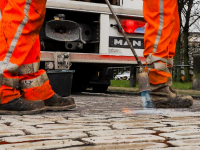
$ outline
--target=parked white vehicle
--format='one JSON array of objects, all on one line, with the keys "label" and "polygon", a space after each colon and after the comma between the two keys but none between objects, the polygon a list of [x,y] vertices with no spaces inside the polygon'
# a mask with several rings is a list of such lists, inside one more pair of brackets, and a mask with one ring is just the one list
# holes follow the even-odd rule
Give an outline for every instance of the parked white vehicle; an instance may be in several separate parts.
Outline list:
[{"label": "parked white vehicle", "polygon": [[115,80],[130,80],[130,71],[127,71],[121,74],[119,74],[115,76]]}]

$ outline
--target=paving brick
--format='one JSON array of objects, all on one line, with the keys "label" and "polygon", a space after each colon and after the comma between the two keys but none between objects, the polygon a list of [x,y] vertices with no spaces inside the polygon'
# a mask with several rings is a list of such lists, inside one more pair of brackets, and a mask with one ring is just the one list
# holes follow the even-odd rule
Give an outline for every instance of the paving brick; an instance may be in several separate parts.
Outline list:
[{"label": "paving brick", "polygon": [[43,128],[44,130],[49,129],[53,129],[51,130],[55,129],[57,130],[62,129],[77,130],[83,131],[102,130],[109,130],[110,128],[106,126],[85,126],[81,124],[77,125],[65,124],[45,124],[43,125],[37,125],[38,128]]},{"label": "paving brick", "polygon": [[44,119],[46,118],[40,119],[33,119],[25,118],[27,119],[22,119],[22,122],[29,123],[34,125],[39,124],[51,124],[57,122],[57,120],[55,119]]},{"label": "paving brick", "polygon": [[10,127],[4,124],[0,124],[0,130],[4,130],[3,129],[5,130],[10,128]]},{"label": "paving brick", "polygon": [[162,122],[178,122],[176,121],[181,122],[186,122],[195,121],[195,122],[199,120],[200,122],[200,119],[195,117],[187,117],[183,115],[181,117],[177,117],[173,118],[170,117],[170,118],[161,119]]},{"label": "paving brick", "polygon": [[23,122],[36,122],[37,124],[41,124],[56,123],[54,122],[59,123],[68,123],[72,122],[66,119],[69,117],[65,117],[65,119],[63,116],[59,116],[55,115],[57,116],[43,116],[43,118],[30,118],[28,117],[21,119]]},{"label": "paving brick", "polygon": [[184,131],[189,131],[193,130],[198,131],[199,130],[200,132],[200,127],[198,126],[178,126],[176,127],[167,127],[159,128],[155,128],[152,130],[159,132],[169,132]]},{"label": "paving brick", "polygon": [[133,119],[133,123],[113,123],[113,125],[112,125],[114,129],[129,129],[144,128],[149,128],[162,127],[166,127],[166,125],[157,123],[145,123],[147,122],[141,123],[134,123],[134,121]]},{"label": "paving brick", "polygon": [[155,131],[142,129],[127,129],[125,130],[107,130],[97,131],[93,131],[87,132],[92,136],[96,136],[101,137],[116,135],[130,135],[145,134],[149,134],[156,133]]},{"label": "paving brick", "polygon": [[[106,145],[92,146],[77,147],[68,148],[68,150],[78,150],[76,149],[81,150],[139,150],[148,148],[150,149],[163,148],[167,146],[168,145],[160,143],[146,142],[142,142],[138,143],[134,143],[128,144],[130,143],[124,144],[117,144],[109,145],[111,144]],[[58,149],[61,150],[66,150],[64,149]]]},{"label": "paving brick", "polygon": [[158,134],[161,136],[171,140],[175,140],[186,139],[193,139],[197,138],[196,139],[200,138],[200,131],[198,130],[194,131],[180,131],[169,133],[164,133]]},{"label": "paving brick", "polygon": [[105,121],[105,123],[103,119],[103,121],[97,121],[99,122],[94,121],[90,120],[92,121],[86,121],[82,120],[81,122],[81,120],[77,121],[70,121],[66,120],[65,122],[61,121],[58,121],[57,124],[68,124],[70,126],[74,125],[73,126],[75,125],[76,126],[81,124],[83,126],[110,126],[111,125],[109,121]]},{"label": "paving brick", "polygon": [[[173,118],[184,117],[182,116],[187,117],[200,117],[200,112],[190,112],[190,109],[157,109],[157,112],[161,112],[160,115],[163,116],[170,118]],[[183,113],[184,111],[184,115]]]},{"label": "paving brick", "polygon": [[38,121],[32,122],[26,122],[20,121],[16,122],[18,121],[14,122],[15,121],[11,122],[10,126],[16,127],[29,126],[33,126],[39,124],[40,124],[42,123]]},{"label": "paving brick", "polygon": [[185,140],[181,140],[171,141],[166,142],[172,145],[177,147],[180,146],[180,147],[183,146],[200,146],[200,139],[189,139]]},{"label": "paving brick", "polygon": [[110,136],[100,137],[96,137],[82,138],[82,140],[90,143],[97,144],[115,144],[124,143],[141,142],[163,142],[166,140],[163,138],[158,136],[150,135],[120,135],[116,136]]},{"label": "paving brick", "polygon": [[[37,124],[38,123],[28,122],[17,121],[7,122],[5,120],[4,125],[6,126],[2,126],[0,129],[4,129],[2,128],[9,130],[9,129],[11,130],[15,129],[13,130],[20,129],[35,128],[33,126]],[[5,125],[6,124],[8,125]]]},{"label": "paving brick", "polygon": [[70,121],[77,122],[81,121],[86,122],[96,122],[97,123],[102,121],[105,122],[111,122],[107,120],[109,119],[91,119],[93,118],[88,119],[84,118],[83,120],[82,116],[77,117],[79,118],[69,118],[68,120]]},{"label": "paving brick", "polygon": [[[163,148],[158,148],[154,150],[200,150],[200,147],[198,146],[185,146],[183,147],[177,147]],[[147,150],[153,150],[151,149],[144,149]]]},{"label": "paving brick", "polygon": [[81,119],[77,120],[76,119],[74,120],[68,120],[72,122],[70,123],[109,123],[112,121],[104,120],[93,120],[95,119],[91,120],[85,120]]},{"label": "paving brick", "polygon": [[82,123],[83,126],[111,126],[111,124],[109,123]]},{"label": "paving brick", "polygon": [[3,141],[11,143],[16,142],[32,141],[49,140],[66,139],[73,139],[80,138],[84,138],[88,137],[86,133],[80,132],[69,132],[71,133],[59,132],[59,130],[56,134],[56,132],[49,134],[32,135],[21,136],[15,137],[7,137],[0,139]]},{"label": "paving brick", "polygon": [[11,118],[7,117],[9,118],[1,118],[0,123],[3,124],[7,122],[13,123],[14,122],[20,122],[20,120],[10,117]]},{"label": "paving brick", "polygon": [[0,121],[5,121],[3,120],[9,121],[7,120],[12,121],[16,120],[14,121],[16,121],[20,118],[22,118],[17,116],[11,115],[0,115],[1,120]]},{"label": "paving brick", "polygon": [[[88,115],[88,114],[83,115],[83,117],[85,117],[85,119],[89,120],[88,119],[101,119],[102,120],[103,119],[104,120],[104,119],[109,119],[110,118],[110,116],[106,116],[105,114],[104,115]],[[84,118],[83,119],[84,119]]]},{"label": "paving brick", "polygon": [[44,114],[40,115],[23,115],[22,119],[23,118],[34,119],[39,119],[37,120],[41,119],[44,119],[45,118]]},{"label": "paving brick", "polygon": [[45,117],[42,115],[33,115],[35,116],[27,115],[20,116],[18,115],[2,115],[1,118],[0,122],[2,121],[13,122],[13,123],[17,122],[15,123],[20,122],[24,119],[30,119],[37,120],[42,119]]},{"label": "paving brick", "polygon": [[177,122],[179,121],[175,122],[161,122],[161,124],[167,125],[170,126],[168,125],[176,127],[177,126],[189,126],[194,125],[195,126],[200,125],[200,121],[196,121],[190,120],[192,121],[182,122]]},{"label": "paving brick", "polygon": [[24,130],[31,129],[35,129],[35,127],[33,126],[25,126],[21,125],[23,126],[10,126],[9,129],[11,130],[15,129],[13,130]]},{"label": "paving brick", "polygon": [[136,118],[113,118],[108,120],[112,122],[125,123],[156,123],[161,121],[159,120],[154,119],[150,120],[149,118],[141,118],[143,119],[138,118],[134,117]]},{"label": "paving brick", "polygon": [[125,122],[126,123],[133,122],[134,119],[137,119],[135,118],[129,118],[123,117],[125,118],[113,118],[107,119],[111,122],[120,122],[124,123]]},{"label": "paving brick", "polygon": [[[200,112],[190,112],[190,110],[184,110],[182,111],[175,111],[169,114],[168,116],[172,118],[177,117],[183,117],[181,116],[188,117],[200,117]],[[184,115],[183,113],[184,111]]]},{"label": "paving brick", "polygon": [[24,135],[26,134],[22,131],[18,130],[0,130],[0,137],[4,137],[13,136],[19,136]]},{"label": "paving brick", "polygon": [[84,143],[78,141],[66,140],[50,140],[48,141],[31,142],[26,143],[12,144],[0,145],[0,149],[3,150],[19,150],[23,149],[25,150],[46,149],[55,149],[67,147],[72,146],[77,146],[84,145]]},{"label": "paving brick", "polygon": [[[63,133],[76,132],[91,131],[95,131],[108,130],[112,129],[110,127],[100,126],[84,126],[80,125],[68,126],[67,125],[63,126],[61,124],[60,128],[59,125],[55,127],[54,127],[50,125],[48,126],[50,127],[45,128],[46,126],[45,124],[44,128],[43,126],[39,127],[39,128],[32,129],[28,129],[26,130],[32,134],[44,134],[57,133],[61,132],[60,133],[64,132]],[[43,127],[42,129],[41,127],[42,127]]]}]

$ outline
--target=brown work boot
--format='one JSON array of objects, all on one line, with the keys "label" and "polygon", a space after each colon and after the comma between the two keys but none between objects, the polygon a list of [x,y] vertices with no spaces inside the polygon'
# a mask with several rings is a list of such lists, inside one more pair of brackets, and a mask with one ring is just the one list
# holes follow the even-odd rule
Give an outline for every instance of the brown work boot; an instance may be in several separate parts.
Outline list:
[{"label": "brown work boot", "polygon": [[43,112],[47,111],[46,110],[46,108],[43,101],[29,101],[22,98],[16,98],[5,104],[0,104],[0,115],[26,115],[37,114]]},{"label": "brown work boot", "polygon": [[58,111],[67,110],[75,108],[76,106],[74,99],[71,97],[62,97],[57,94],[54,94],[53,96],[46,100],[44,100],[45,105],[47,109],[47,110]]},{"label": "brown work boot", "polygon": [[166,84],[162,84],[156,85],[151,84],[151,87],[152,91],[150,92],[150,96],[155,108],[189,108],[193,103],[193,98],[190,96],[177,95],[176,93],[178,92],[174,91],[176,92],[172,92],[173,89],[169,88],[171,87]]},{"label": "brown work boot", "polygon": [[[172,82],[172,76],[168,79],[167,84],[168,85],[171,92],[177,95],[178,94],[177,91],[172,88],[173,83]],[[168,68],[171,75],[172,75],[172,68]]]}]

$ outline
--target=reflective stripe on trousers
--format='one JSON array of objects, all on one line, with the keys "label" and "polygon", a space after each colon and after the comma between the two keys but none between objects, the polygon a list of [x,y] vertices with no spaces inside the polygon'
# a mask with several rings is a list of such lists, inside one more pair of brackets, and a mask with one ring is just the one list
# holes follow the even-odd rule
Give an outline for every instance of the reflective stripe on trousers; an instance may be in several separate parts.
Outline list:
[{"label": "reflective stripe on trousers", "polygon": [[175,0],[144,0],[143,11],[144,17],[147,22],[147,24],[145,32],[144,43],[145,45],[144,56],[147,60],[147,64],[151,64],[158,63],[164,64],[165,65],[159,65],[159,68],[161,67],[160,66],[166,67],[160,69],[156,68],[150,68],[149,71],[149,77],[150,83],[155,84],[161,84],[167,82],[169,77],[171,76],[167,68],[168,65],[173,66],[173,60],[172,60],[175,54],[176,43],[179,33],[180,27],[178,9],[177,1]]},{"label": "reflective stripe on trousers", "polygon": [[[44,100],[52,96],[54,93],[51,87],[48,83],[48,79],[44,70],[39,71],[40,53],[40,49],[39,32],[44,20],[46,7],[46,0],[0,0],[0,8],[2,17],[0,21],[0,78],[0,86],[1,84],[0,92],[0,96],[1,104],[7,103],[14,98],[17,98],[21,96],[20,91],[16,90],[16,86],[20,86],[24,91],[24,97],[29,100]],[[37,93],[40,89],[40,94]],[[41,90],[45,88],[45,91]],[[38,91],[35,94],[34,91]]]}]

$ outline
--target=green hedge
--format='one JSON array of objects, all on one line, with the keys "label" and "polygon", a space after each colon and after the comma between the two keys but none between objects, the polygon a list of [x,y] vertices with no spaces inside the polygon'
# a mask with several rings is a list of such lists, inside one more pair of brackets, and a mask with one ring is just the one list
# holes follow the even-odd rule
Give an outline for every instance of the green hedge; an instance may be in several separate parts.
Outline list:
[{"label": "green hedge", "polygon": [[[174,82],[173,84],[173,88],[176,89],[184,90],[188,90],[192,88],[192,82],[183,83],[181,82]],[[123,80],[111,80],[111,86],[114,87],[129,87],[129,81]],[[138,87],[138,85],[135,86]]]}]

